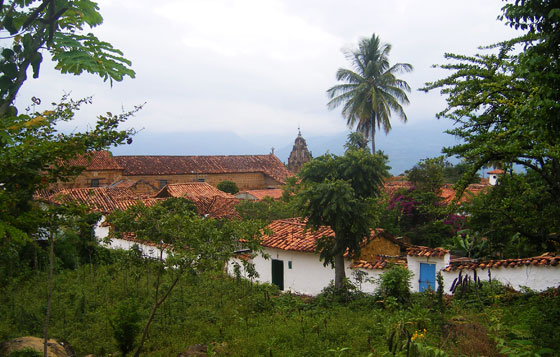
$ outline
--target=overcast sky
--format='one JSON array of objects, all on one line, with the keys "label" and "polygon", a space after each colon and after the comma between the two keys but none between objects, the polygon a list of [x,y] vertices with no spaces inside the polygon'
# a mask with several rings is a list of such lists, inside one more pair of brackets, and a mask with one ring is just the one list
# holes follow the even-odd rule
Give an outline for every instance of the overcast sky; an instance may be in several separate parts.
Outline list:
[{"label": "overcast sky", "polygon": [[112,88],[97,77],[89,75],[60,75],[47,63],[43,64],[39,80],[29,79],[20,93],[18,105],[24,107],[32,96],[39,96],[46,103],[56,100],[66,91],[76,98],[94,95],[94,104],[80,112],[79,118],[71,127],[81,127],[97,113],[116,112],[146,102],[146,107],[127,124],[148,133],[168,133],[211,131],[232,131],[245,138],[295,137],[299,125],[306,136],[330,135],[344,131],[346,127],[339,110],[328,111],[325,91],[336,83],[335,74],[338,67],[350,67],[341,50],[355,47],[360,39],[377,33],[382,41],[392,44],[391,63],[408,62],[414,66],[414,72],[402,76],[414,90],[409,96],[411,103],[405,109],[410,122],[434,120],[434,114],[444,108],[444,101],[437,92],[426,94],[416,90],[426,82],[436,80],[445,74],[439,70],[431,68],[432,64],[442,63],[445,51],[471,55],[477,51],[477,47],[513,37],[515,32],[496,19],[504,2],[497,0],[397,0],[391,1],[369,0],[186,0],[180,1],[154,0],[103,0],[98,2],[105,22],[94,31],[102,39],[121,49],[132,62],[137,78],[115,83]]}]

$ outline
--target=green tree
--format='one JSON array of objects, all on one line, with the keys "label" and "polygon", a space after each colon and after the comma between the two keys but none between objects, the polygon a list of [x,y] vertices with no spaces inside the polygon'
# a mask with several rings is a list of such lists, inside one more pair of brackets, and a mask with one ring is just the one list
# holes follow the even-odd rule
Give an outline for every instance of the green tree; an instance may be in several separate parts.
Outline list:
[{"label": "green tree", "polygon": [[327,106],[332,109],[344,104],[342,112],[350,128],[356,126],[357,131],[362,132],[366,137],[371,139],[372,153],[375,153],[375,133],[377,129],[382,127],[386,134],[391,130],[390,118],[393,111],[406,123],[407,118],[401,104],[405,104],[409,102],[406,92],[410,92],[410,88],[406,81],[397,78],[396,75],[403,72],[409,72],[413,70],[412,65],[405,63],[398,63],[391,66],[388,58],[392,45],[382,43],[377,35],[372,34],[371,38],[365,38],[360,41],[358,49],[345,51],[345,55],[352,65],[352,69],[339,68],[336,75],[337,80],[345,83],[336,85],[326,91],[330,99]]},{"label": "green tree", "polygon": [[[447,108],[437,115],[454,121],[455,128],[447,132],[461,139],[461,144],[445,149],[445,154],[460,156],[473,165],[469,173],[473,174],[482,167],[493,162],[502,162],[506,171],[514,165],[520,165],[535,174],[541,182],[536,185],[545,189],[544,196],[551,200],[556,207],[560,206],[560,91],[560,37],[558,31],[560,24],[560,12],[556,1],[548,0],[512,0],[502,8],[502,19],[516,29],[527,30],[520,37],[487,47],[488,53],[471,56],[452,54],[444,56],[453,62],[439,66],[453,72],[449,77],[427,84],[423,90],[440,89],[442,94],[447,95]],[[548,238],[558,242],[558,226],[549,227]],[[539,212],[544,214],[549,205],[535,207]],[[463,181],[461,187],[465,187],[467,182]]]},{"label": "green tree", "polygon": [[[151,312],[144,326],[141,339],[134,355],[139,356],[148,334],[150,325],[155,317],[158,309],[165,301],[171,293],[181,277],[185,274],[195,275],[209,271],[222,271],[224,266],[229,259],[235,256],[235,251],[246,248],[258,253],[261,247],[258,243],[259,231],[259,225],[251,221],[226,220],[222,221],[199,217],[193,203],[185,199],[179,198],[171,198],[152,207],[147,207],[141,203],[125,211],[117,211],[110,216],[109,221],[117,228],[113,233],[113,237],[119,237],[120,232],[133,232],[137,239],[158,244],[160,252],[154,294],[154,299]],[[174,276],[171,282],[167,287],[162,285],[162,275],[165,270]]]},{"label": "green tree", "polygon": [[12,40],[11,46],[2,47],[0,65],[2,72],[0,79],[0,116],[17,113],[16,108],[12,106],[19,90],[27,78],[27,73],[31,66],[34,78],[38,78],[41,64],[43,59],[42,52],[45,48],[56,63],[56,68],[63,73],[81,74],[85,71],[90,73],[97,74],[105,80],[120,81],[126,76],[134,77],[135,73],[130,67],[130,61],[123,57],[123,53],[108,43],[100,40],[91,33],[85,33],[85,29],[92,28],[101,24],[103,20],[96,3],[89,0],[14,0],[0,3],[0,30]]},{"label": "green tree", "polygon": [[359,255],[361,243],[370,236],[371,229],[375,228],[376,216],[374,208],[377,204],[376,200],[380,193],[384,178],[388,177],[387,157],[381,154],[373,155],[364,150],[351,148],[342,156],[327,154],[314,159],[303,167],[299,175],[301,179],[300,190],[296,197],[299,210],[306,219],[309,227],[316,229],[321,226],[330,226],[336,237],[324,237],[317,242],[317,248],[325,265],[334,265],[335,273],[335,289],[341,289],[344,284],[345,275],[344,264],[344,254]]},{"label": "green tree", "polygon": [[238,193],[239,189],[236,183],[232,181],[226,180],[225,180],[218,183],[217,188],[222,191],[227,193],[234,194]]}]

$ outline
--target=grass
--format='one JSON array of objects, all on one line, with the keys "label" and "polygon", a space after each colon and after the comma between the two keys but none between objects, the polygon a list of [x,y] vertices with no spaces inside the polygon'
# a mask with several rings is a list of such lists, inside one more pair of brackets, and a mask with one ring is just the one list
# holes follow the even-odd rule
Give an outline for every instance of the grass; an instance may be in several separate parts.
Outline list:
[{"label": "grass", "polygon": [[[438,311],[434,294],[416,294],[408,307],[380,302],[371,296],[356,294],[346,303],[337,302],[327,297],[310,298],[280,293],[274,286],[254,284],[215,273],[196,277],[190,276],[183,278],[159,311],[152,325],[143,355],[173,356],[195,344],[205,344],[218,355],[243,356],[317,356],[333,355],[356,356],[405,354],[407,341],[412,339],[411,355],[435,355],[442,353],[467,356],[530,353],[552,354],[559,342],[557,325],[560,315],[559,298],[553,294],[545,296],[532,293],[503,295],[499,300],[487,305],[448,298],[445,313]],[[154,267],[150,262],[133,263],[118,260],[109,264],[81,266],[77,269],[60,271],[55,275],[50,337],[68,341],[79,355],[93,354],[102,356],[119,352],[111,322],[115,320],[119,304],[130,299],[134,301],[143,322],[147,319],[153,299]],[[0,296],[0,341],[27,335],[42,336],[46,304],[46,274],[32,272],[15,279],[3,287]],[[546,301],[546,310],[541,306]]]}]

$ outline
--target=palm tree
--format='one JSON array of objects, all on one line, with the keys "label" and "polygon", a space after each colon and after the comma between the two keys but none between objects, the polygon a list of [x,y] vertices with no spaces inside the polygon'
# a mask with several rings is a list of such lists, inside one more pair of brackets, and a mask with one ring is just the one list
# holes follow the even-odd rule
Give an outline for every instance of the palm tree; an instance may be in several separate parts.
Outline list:
[{"label": "palm tree", "polygon": [[375,142],[374,138],[376,129],[382,127],[387,134],[391,128],[390,118],[392,111],[396,113],[402,121],[406,123],[407,119],[401,104],[409,104],[406,93],[411,91],[406,81],[396,78],[396,74],[403,72],[409,72],[413,70],[412,65],[400,62],[390,67],[388,57],[391,48],[390,44],[382,43],[374,33],[370,39],[364,38],[360,42],[357,50],[345,50],[345,56],[351,61],[352,69],[339,68],[336,75],[337,80],[345,83],[336,85],[326,91],[330,99],[328,105],[329,109],[333,109],[344,103],[342,114],[347,120],[347,125],[352,128],[356,125],[356,130],[362,132],[368,139],[371,134],[372,153],[375,153]]}]

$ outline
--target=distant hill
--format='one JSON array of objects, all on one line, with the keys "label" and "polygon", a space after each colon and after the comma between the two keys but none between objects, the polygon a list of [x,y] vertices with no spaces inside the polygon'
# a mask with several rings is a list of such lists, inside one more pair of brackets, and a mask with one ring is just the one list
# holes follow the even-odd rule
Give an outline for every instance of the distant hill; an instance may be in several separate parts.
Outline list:
[{"label": "distant hill", "polygon": [[[271,148],[275,146],[275,153],[283,162],[287,161],[297,134],[294,129],[294,135],[290,137],[277,135],[246,137],[242,137],[232,132],[221,131],[211,132],[157,133],[141,132],[134,137],[132,145],[124,145],[112,150],[113,154],[122,155],[230,155],[251,154],[266,154],[271,152]],[[390,157],[391,173],[396,175],[411,167],[421,159],[441,155],[441,149],[445,146],[456,145],[456,140],[450,135],[443,132],[452,127],[448,121],[440,121],[434,120],[409,123],[405,125],[395,125],[388,135],[381,132],[376,135],[376,148],[382,150]],[[303,130],[303,135],[314,157],[320,156],[328,151],[334,154],[341,155],[344,151],[344,144],[349,131],[326,136],[313,136],[312,130]]]}]

